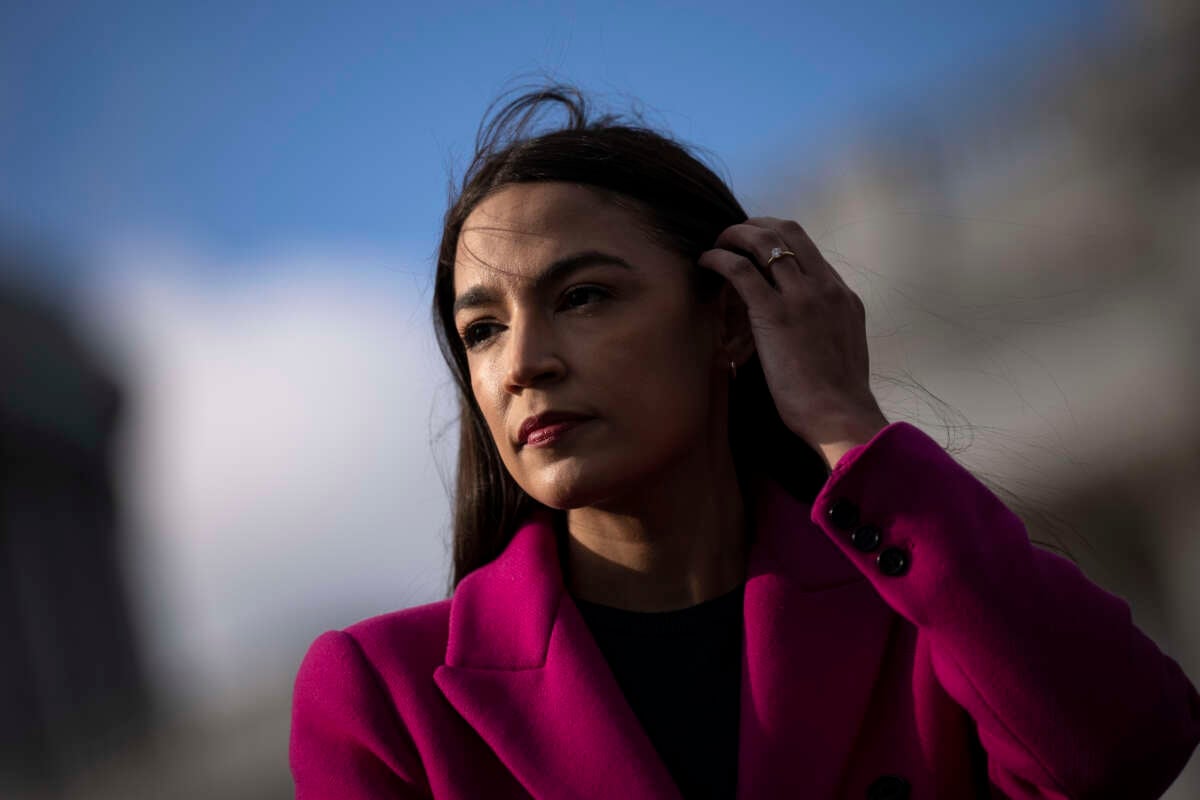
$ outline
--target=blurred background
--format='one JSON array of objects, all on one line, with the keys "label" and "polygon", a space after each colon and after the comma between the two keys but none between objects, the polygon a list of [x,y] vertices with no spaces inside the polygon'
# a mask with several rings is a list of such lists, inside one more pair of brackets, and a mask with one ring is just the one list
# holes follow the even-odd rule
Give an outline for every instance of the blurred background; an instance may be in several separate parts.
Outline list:
[{"label": "blurred background", "polygon": [[[291,683],[306,647],[322,630],[446,596],[449,517],[445,486],[455,445],[452,387],[434,347],[429,312],[432,269],[449,178],[462,172],[485,106],[523,74],[577,82],[607,108],[630,109],[712,153],[751,213],[798,219],[866,303],[877,394],[890,418],[918,423],[1006,496],[1037,538],[1066,547],[1094,581],[1129,600],[1138,624],[1200,681],[1200,224],[1200,15],[1194,2],[1021,0],[1005,3],[671,3],[455,3],[451,12],[403,3],[212,4],[4,2],[0,20],[0,798],[290,798],[286,757]],[[1167,797],[1200,797],[1200,759],[1194,758]]]}]

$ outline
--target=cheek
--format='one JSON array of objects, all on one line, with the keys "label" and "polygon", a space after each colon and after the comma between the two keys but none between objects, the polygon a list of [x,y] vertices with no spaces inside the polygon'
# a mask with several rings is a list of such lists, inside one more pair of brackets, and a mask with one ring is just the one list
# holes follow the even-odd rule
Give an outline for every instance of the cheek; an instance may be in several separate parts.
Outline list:
[{"label": "cheek", "polygon": [[701,422],[707,412],[711,392],[708,362],[710,357],[703,328],[686,319],[680,319],[673,324],[645,325],[636,335],[610,349],[614,356],[606,375],[609,386],[617,390],[615,397],[622,407],[632,413],[640,428],[655,426],[664,432],[693,427]]},{"label": "cheek", "polygon": [[477,404],[481,411],[496,450],[508,472],[520,483],[524,485],[520,462],[511,443],[506,415],[508,397],[499,376],[492,376],[488,371],[487,362],[472,364],[471,386]]},{"label": "cheek", "polygon": [[501,395],[494,382],[488,379],[485,372],[473,370],[471,384],[476,403],[482,412],[484,419],[496,442],[498,448],[503,454],[504,434],[504,421],[503,408],[501,404]]}]

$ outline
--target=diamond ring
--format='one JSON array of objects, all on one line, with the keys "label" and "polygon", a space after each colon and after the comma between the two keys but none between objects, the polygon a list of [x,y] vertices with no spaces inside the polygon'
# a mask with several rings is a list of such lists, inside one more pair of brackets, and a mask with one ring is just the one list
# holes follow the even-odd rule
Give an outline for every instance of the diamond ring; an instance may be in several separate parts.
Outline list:
[{"label": "diamond ring", "polygon": [[769,267],[774,261],[787,256],[793,256],[797,255],[793,252],[779,247],[773,247],[765,266]]}]

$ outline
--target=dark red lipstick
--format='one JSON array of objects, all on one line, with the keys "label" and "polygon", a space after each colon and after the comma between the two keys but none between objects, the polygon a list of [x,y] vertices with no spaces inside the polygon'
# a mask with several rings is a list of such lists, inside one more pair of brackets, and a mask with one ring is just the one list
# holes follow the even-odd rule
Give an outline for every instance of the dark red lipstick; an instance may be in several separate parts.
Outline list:
[{"label": "dark red lipstick", "polygon": [[571,429],[592,418],[588,416],[572,412],[554,411],[548,411],[537,415],[526,418],[520,426],[517,438],[518,445],[527,446],[546,446],[555,442]]}]

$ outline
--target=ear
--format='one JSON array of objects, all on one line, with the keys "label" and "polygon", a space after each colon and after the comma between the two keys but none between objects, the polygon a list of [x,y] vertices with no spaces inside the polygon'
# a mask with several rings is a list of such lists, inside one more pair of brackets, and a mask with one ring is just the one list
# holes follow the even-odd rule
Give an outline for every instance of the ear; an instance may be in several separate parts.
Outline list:
[{"label": "ear", "polygon": [[740,367],[755,353],[755,343],[746,305],[740,295],[727,280],[720,288],[717,298],[717,306],[718,346],[724,360],[722,367],[727,368],[727,361],[733,361]]}]

